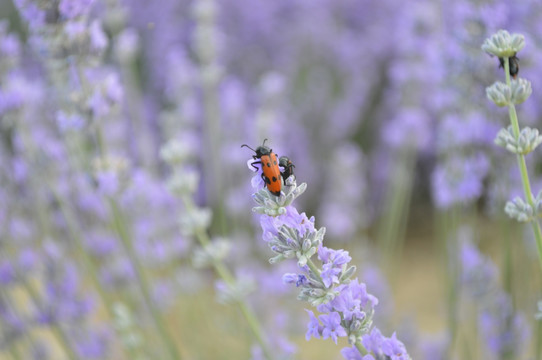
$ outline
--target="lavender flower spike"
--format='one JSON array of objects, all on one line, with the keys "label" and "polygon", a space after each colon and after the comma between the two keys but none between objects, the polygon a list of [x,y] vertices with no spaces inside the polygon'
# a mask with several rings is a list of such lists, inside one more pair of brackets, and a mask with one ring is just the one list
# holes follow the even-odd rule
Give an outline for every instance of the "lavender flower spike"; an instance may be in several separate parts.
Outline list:
[{"label": "lavender flower spike", "polygon": [[509,59],[516,56],[516,53],[524,47],[525,43],[523,35],[519,34],[510,35],[507,31],[501,30],[484,42],[482,49],[488,53],[499,57],[501,64],[503,64],[506,83],[497,82],[486,90],[488,97],[499,106],[507,106],[510,120],[510,126],[500,131],[496,140],[497,144],[516,154],[524,195],[524,199],[517,197],[506,203],[505,212],[511,217],[520,222],[530,222],[536,242],[540,266],[542,266],[542,229],[537,219],[541,205],[539,196],[534,197],[529,177],[525,155],[532,151],[541,141],[538,130],[527,128],[521,130],[515,106],[525,101],[532,94],[532,87],[529,81],[522,79],[515,79],[518,69],[513,70]]},{"label": "lavender flower spike", "polygon": [[[351,347],[342,350],[343,357],[348,360],[378,360],[383,359],[406,360],[411,359],[407,352],[403,343],[397,339],[395,333],[388,339],[373,325],[374,308],[378,303],[378,299],[367,292],[365,284],[359,282],[357,278],[353,279],[356,267],[348,264],[352,260],[347,251],[328,248],[322,245],[326,228],[315,229],[315,217],[308,218],[305,213],[300,213],[291,203],[306,190],[306,183],[297,186],[295,177],[288,177],[279,196],[272,195],[261,180],[261,167],[251,182],[255,189],[254,200],[258,205],[252,210],[261,214],[260,221],[263,232],[263,238],[275,255],[269,260],[272,264],[287,259],[297,259],[298,273],[287,273],[281,278],[284,283],[293,284],[300,289],[298,299],[307,302],[321,313],[317,315],[311,310],[306,310],[309,316],[306,338],[316,337],[331,338],[336,344],[339,337],[346,337]],[[319,266],[312,260],[316,254]]]}]

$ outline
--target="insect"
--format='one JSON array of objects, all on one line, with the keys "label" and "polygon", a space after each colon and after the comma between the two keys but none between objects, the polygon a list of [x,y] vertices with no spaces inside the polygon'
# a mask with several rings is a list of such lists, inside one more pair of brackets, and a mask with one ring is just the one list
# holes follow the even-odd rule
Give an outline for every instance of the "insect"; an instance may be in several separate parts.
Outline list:
[{"label": "insect", "polygon": [[282,185],[280,169],[279,166],[277,156],[269,147],[265,146],[266,138],[262,145],[257,147],[255,150],[245,144],[240,147],[246,147],[255,152],[252,159],[259,160],[252,163],[251,165],[257,170],[258,168],[255,164],[260,164],[262,168],[262,178],[268,189],[273,195],[278,196],[280,195]]},{"label": "insect", "polygon": [[295,166],[290,159],[286,156],[281,156],[279,159],[279,166],[280,166],[284,169],[281,173],[282,178],[285,180],[289,178],[290,176],[294,175],[293,168],[295,168]]},{"label": "insect", "polygon": [[[519,72],[519,58],[514,54],[513,56],[509,57],[509,72],[511,76],[515,79],[516,79],[517,75]],[[499,60],[499,68],[504,68],[504,58],[500,57]]]}]

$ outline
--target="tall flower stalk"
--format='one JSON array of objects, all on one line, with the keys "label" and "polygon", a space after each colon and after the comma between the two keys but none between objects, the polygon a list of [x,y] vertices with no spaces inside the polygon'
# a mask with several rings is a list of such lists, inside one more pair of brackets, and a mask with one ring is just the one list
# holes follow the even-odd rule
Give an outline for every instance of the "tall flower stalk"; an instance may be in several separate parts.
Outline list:
[{"label": "tall flower stalk", "polygon": [[261,325],[256,315],[245,299],[247,294],[252,290],[251,284],[244,283],[242,279],[237,279],[229,270],[224,261],[231,247],[228,241],[224,239],[211,239],[207,232],[211,219],[212,213],[209,208],[199,207],[193,199],[199,179],[199,172],[193,168],[190,159],[193,155],[189,146],[173,138],[161,148],[161,158],[172,167],[173,171],[168,184],[170,191],[178,197],[183,203],[185,210],[180,222],[181,229],[183,236],[194,238],[201,245],[195,252],[193,262],[197,268],[212,267],[222,281],[217,283],[217,287],[220,291],[218,298],[224,302],[235,303],[240,309],[263,352],[266,359],[270,360],[274,358],[273,354],[267,342]]},{"label": "tall flower stalk", "polygon": [[[208,151],[213,154],[217,153],[221,129],[219,108],[218,87],[220,81],[222,70],[218,62],[218,52],[219,40],[216,26],[217,6],[214,0],[196,0],[193,6],[193,15],[196,22],[196,26],[193,39],[195,52],[199,61],[199,73],[202,92],[205,134],[203,140]],[[209,202],[217,205],[218,209],[217,215],[223,225],[223,218],[221,182],[216,180],[220,177],[220,169],[218,158],[213,156],[204,162],[206,190]]]},{"label": "tall flower stalk", "polygon": [[[252,184],[256,191],[253,197],[258,206],[253,208],[254,212],[261,214],[260,221],[263,232],[263,238],[275,255],[269,259],[271,265],[289,258],[297,259],[298,273],[287,273],[283,275],[283,282],[294,285],[300,289],[298,299],[307,302],[321,314],[315,315],[313,310],[306,310],[310,318],[306,335],[307,341],[312,337],[331,338],[336,344],[339,337],[346,337],[351,347],[343,348],[342,355],[349,360],[406,360],[410,358],[403,343],[397,339],[395,333],[389,338],[385,337],[373,324],[374,307],[378,304],[378,299],[367,292],[365,284],[353,277],[357,267],[349,265],[351,258],[346,250],[336,250],[322,246],[326,228],[315,229],[315,217],[308,218],[305,213],[300,213],[291,203],[307,189],[307,183],[298,186],[294,175],[286,179],[280,197],[270,193],[263,183],[261,166],[252,180]],[[254,161],[248,161],[249,169]],[[312,260],[315,254],[318,260]]]},{"label": "tall flower stalk", "polygon": [[508,106],[510,126],[500,130],[495,140],[496,144],[503,147],[512,153],[516,154],[525,198],[517,197],[506,203],[505,210],[508,215],[520,222],[530,222],[536,242],[539,260],[542,268],[542,233],[538,219],[542,210],[542,191],[535,197],[532,192],[525,157],[529,153],[533,151],[542,141],[542,137],[537,129],[527,127],[520,129],[518,118],[515,105],[525,102],[532,92],[531,83],[527,80],[516,77],[519,70],[519,61],[516,55],[525,45],[524,35],[518,34],[510,34],[505,30],[501,30],[487,39],[482,46],[482,50],[490,54],[498,57],[501,65],[504,69],[506,83],[496,82],[486,89],[487,97],[500,107]]}]

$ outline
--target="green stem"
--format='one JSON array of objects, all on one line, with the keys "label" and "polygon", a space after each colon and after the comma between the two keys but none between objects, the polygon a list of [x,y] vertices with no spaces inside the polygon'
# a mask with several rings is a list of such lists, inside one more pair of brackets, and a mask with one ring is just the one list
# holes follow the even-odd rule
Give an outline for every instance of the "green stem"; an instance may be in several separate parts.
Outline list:
[{"label": "green stem", "polygon": [[120,210],[114,199],[110,199],[110,205],[113,215],[113,225],[121,239],[122,243],[131,263],[134,267],[144,301],[152,316],[155,326],[166,345],[167,350],[171,359],[182,359],[175,345],[175,343],[168,332],[162,317],[155,305],[152,299],[150,285],[142,265],[131,244],[130,237]]},{"label": "green stem", "polygon": [[357,349],[361,354],[363,356],[368,354],[368,352],[361,342],[360,341],[356,341],[355,345]]},{"label": "green stem", "polygon": [[456,240],[458,224],[459,223],[458,216],[459,209],[454,207],[444,212],[440,212],[437,218],[437,225],[439,244],[439,250],[441,259],[444,289],[442,290],[446,292],[447,323],[450,340],[447,350],[447,358],[452,358],[455,351],[455,346],[458,336],[458,284],[458,245]]},{"label": "green stem", "polygon": [[[261,346],[266,358],[270,359],[274,358],[271,351],[268,346],[261,326],[255,314],[245,301],[240,298],[237,303],[246,319],[259,344]],[[229,286],[233,285],[235,281],[234,277],[223,263],[215,260],[212,265],[216,272]],[[210,244],[210,240],[208,235],[204,229],[198,228],[195,233],[198,242],[204,247]],[[188,212],[195,211],[195,205],[190,197],[184,195],[182,198],[184,205]]]},{"label": "green stem", "polygon": [[[519,169],[520,171],[525,197],[530,206],[534,209],[534,201],[530,183],[525,158],[521,153],[517,155]],[[538,220],[533,220],[531,223],[536,242],[539,262],[542,270],[542,232]],[[510,120],[516,141],[519,137],[520,133],[519,123],[515,107],[513,103],[509,103],[508,107]],[[511,88],[511,82],[509,70],[509,57],[504,57],[506,84]]]},{"label": "green stem", "polygon": [[512,240],[510,235],[509,222],[503,221],[499,222],[501,229],[503,248],[505,250],[503,254],[503,283],[505,290],[511,297],[515,309],[515,301],[513,289],[513,269],[514,271],[513,262],[513,255]]},{"label": "green stem", "polygon": [[406,227],[407,223],[412,190],[413,172],[414,163],[416,158],[415,143],[410,143],[404,144],[404,147],[398,151],[397,160],[394,173],[389,183],[384,206],[378,231],[378,241],[386,269],[390,278],[394,280],[396,274],[398,260],[403,250]]},{"label": "green stem", "polygon": [[323,282],[320,276],[320,271],[317,266],[313,263],[311,259],[308,259],[307,264],[307,265],[311,271],[319,280]]}]

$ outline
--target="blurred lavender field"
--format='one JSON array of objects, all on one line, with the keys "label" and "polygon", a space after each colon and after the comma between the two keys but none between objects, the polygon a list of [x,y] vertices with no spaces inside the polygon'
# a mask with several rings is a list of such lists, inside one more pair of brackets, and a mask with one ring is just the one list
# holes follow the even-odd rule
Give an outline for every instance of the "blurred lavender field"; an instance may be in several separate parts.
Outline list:
[{"label": "blurred lavender field", "polygon": [[[533,0],[495,1],[213,0],[0,0],[0,359],[363,359],[340,349],[349,347],[347,337],[339,333],[338,346],[329,340],[304,340],[313,323],[304,309],[316,311],[309,303],[296,300],[299,290],[282,276],[297,271],[295,259],[270,265],[269,240],[259,227],[260,216],[253,212],[254,175],[246,166],[254,153],[240,144],[258,147],[265,139],[274,152],[292,159],[298,183],[308,183],[306,192],[294,205],[326,230],[325,247],[348,250],[359,281],[379,299],[372,321],[387,338],[396,333],[413,359],[542,359],[542,322],[535,318],[542,290],[536,243],[528,227],[511,220],[503,210],[507,201],[524,193],[515,157],[493,143],[500,128],[508,126],[507,112],[486,99],[486,87],[505,76],[498,59],[481,51],[483,41],[501,28],[524,34],[526,46],[519,55],[520,76],[532,80],[532,96],[517,108],[522,123],[537,128],[542,117],[542,2]],[[542,163],[538,150],[526,159],[534,196],[542,189]],[[362,360],[408,360],[407,356],[375,354]]]}]

